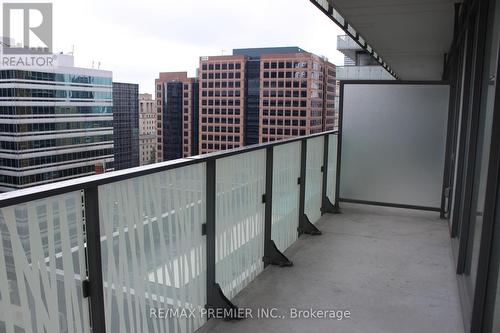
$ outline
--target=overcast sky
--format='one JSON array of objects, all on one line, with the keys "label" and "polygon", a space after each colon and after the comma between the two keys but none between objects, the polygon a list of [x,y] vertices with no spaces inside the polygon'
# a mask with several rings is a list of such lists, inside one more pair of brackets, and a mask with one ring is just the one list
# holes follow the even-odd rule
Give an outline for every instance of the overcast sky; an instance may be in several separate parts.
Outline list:
[{"label": "overcast sky", "polygon": [[124,0],[54,0],[54,51],[70,52],[74,44],[75,65],[81,67],[91,67],[94,60],[95,68],[100,60],[100,68],[113,71],[114,81],[140,83],[140,92],[153,92],[155,79],[160,71],[187,71],[189,75],[194,75],[200,56],[211,55],[230,54],[233,48],[284,46],[298,46],[310,52],[328,57],[332,63],[343,65],[343,55],[336,50],[336,36],[343,32],[308,0]]}]

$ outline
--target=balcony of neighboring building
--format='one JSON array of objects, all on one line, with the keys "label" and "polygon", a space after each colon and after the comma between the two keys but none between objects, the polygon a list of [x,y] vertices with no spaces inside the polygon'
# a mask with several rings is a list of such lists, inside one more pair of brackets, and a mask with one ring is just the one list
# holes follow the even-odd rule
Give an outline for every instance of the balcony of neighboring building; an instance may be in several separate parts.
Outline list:
[{"label": "balcony of neighboring building", "polygon": [[375,66],[336,66],[336,79],[339,80],[394,80],[394,78],[386,69],[379,65]]},{"label": "balcony of neighboring building", "polygon": [[361,46],[350,37],[347,35],[338,35],[337,38],[337,50],[341,51],[341,52],[345,50],[362,50]]}]

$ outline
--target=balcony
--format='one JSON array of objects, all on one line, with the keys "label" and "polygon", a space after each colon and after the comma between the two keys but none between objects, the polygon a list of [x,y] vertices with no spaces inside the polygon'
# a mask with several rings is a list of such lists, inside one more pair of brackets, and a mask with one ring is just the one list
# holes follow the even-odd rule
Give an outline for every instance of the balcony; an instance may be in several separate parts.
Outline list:
[{"label": "balcony", "polygon": [[352,50],[356,51],[357,50],[361,51],[362,50],[361,46],[350,37],[347,35],[340,35],[338,36],[337,37],[337,50],[341,51],[346,50]]},{"label": "balcony", "polygon": [[[276,315],[283,315],[286,319],[252,318],[237,322],[209,321],[198,333],[219,332],[253,332],[257,331],[274,332],[371,332],[375,333],[396,332],[415,332],[458,333],[463,331],[463,327],[447,224],[432,213],[364,205],[342,204],[342,214],[335,215],[325,214],[316,225],[323,233],[319,236],[301,236],[284,254],[293,261],[294,266],[284,268],[269,266],[234,299],[234,303],[251,308],[254,315],[262,308],[277,308]],[[305,309],[327,309],[350,310],[350,318],[339,320],[333,319],[291,319],[290,308]]]},{"label": "balcony", "polygon": [[[28,332],[132,332],[293,331],[328,331],[337,328],[344,332],[374,331],[461,332],[461,317],[446,222],[440,219],[443,161],[448,85],[394,84],[387,80],[371,85],[346,81],[341,84],[341,132],[332,131],[82,178],[8,193],[0,196],[0,221],[1,241],[0,284],[2,312],[1,323],[7,331],[20,328]],[[335,319],[249,319],[248,312],[268,311],[268,315],[287,314],[292,308],[334,311]],[[380,208],[371,205],[387,205],[399,208]],[[239,319],[234,322],[224,322],[218,319]],[[422,128],[427,130],[424,141],[421,136]],[[365,112],[370,107],[375,114]]]},{"label": "balcony", "polygon": [[[352,204],[342,204],[342,214],[335,214],[339,206],[336,199],[338,134],[334,131],[237,150],[221,152],[73,180],[9,193],[1,196],[0,222],[2,241],[2,295],[10,294],[10,302],[2,297],[3,316],[0,320],[5,327],[19,327],[29,331],[63,332],[68,328],[76,332],[194,332],[243,332],[256,330],[302,332],[310,327],[323,332],[335,327],[345,332],[369,331],[374,332],[400,331],[411,326],[417,332],[461,332],[461,317],[446,224],[434,213]],[[212,319],[200,309],[233,309],[234,303],[253,314],[275,308],[285,319],[251,319],[229,322]],[[287,317],[291,308],[349,311],[350,315],[342,320],[299,320]],[[179,313],[168,319],[157,318],[164,309],[196,309],[195,318],[182,318]]]}]

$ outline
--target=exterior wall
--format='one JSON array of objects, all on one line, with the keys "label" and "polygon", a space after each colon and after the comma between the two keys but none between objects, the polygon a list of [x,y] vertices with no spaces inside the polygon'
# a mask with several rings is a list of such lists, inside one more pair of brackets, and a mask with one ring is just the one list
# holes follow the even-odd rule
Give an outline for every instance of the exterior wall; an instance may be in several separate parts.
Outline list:
[{"label": "exterior wall", "polygon": [[246,57],[242,55],[224,56],[200,57],[199,81],[200,87],[199,105],[200,109],[199,122],[200,126],[199,151],[202,154],[215,151],[244,146],[245,130],[245,67]]},{"label": "exterior wall", "polygon": [[113,154],[113,118],[112,73],[108,71],[61,66],[51,72],[43,72],[16,70],[0,70],[0,192],[93,174],[98,169],[112,168],[114,159]]},{"label": "exterior wall", "polygon": [[323,114],[323,131],[333,130],[334,128],[338,126],[338,111],[335,104],[335,100],[337,95],[336,76],[336,66],[332,64],[325,60],[324,67],[324,95],[323,107],[324,105]]},{"label": "exterior wall", "polygon": [[191,138],[190,147],[190,156],[194,156],[199,154],[199,83],[197,77],[192,84],[192,92],[191,96],[192,106],[192,111],[189,116],[190,118],[190,122],[189,126],[191,133],[189,137]]},{"label": "exterior wall", "polygon": [[[259,143],[273,141],[299,135],[305,135],[320,132],[324,129],[324,74],[326,63],[322,58],[310,53],[302,52],[303,53],[266,55],[261,56],[261,70],[260,79],[261,93],[260,98]],[[331,69],[335,65],[329,64]],[[332,115],[328,115],[329,122]]]},{"label": "exterior wall", "polygon": [[354,66],[356,65],[356,61],[347,56],[344,55],[344,66]]},{"label": "exterior wall", "polygon": [[140,165],[144,165],[154,163],[156,162],[156,106],[154,98],[153,100],[151,94],[139,94],[139,151]]},{"label": "exterior wall", "polygon": [[250,58],[246,63],[246,84],[245,117],[245,145],[250,145],[259,143],[259,136],[260,130],[259,126],[260,104],[260,92],[261,88],[260,81],[260,58]]},{"label": "exterior wall", "polygon": [[[198,134],[192,129],[195,127],[194,122],[198,122],[198,88],[197,79],[193,78],[189,78],[183,82],[183,108],[182,139],[183,143],[182,150],[182,156],[187,157],[197,155],[197,140]],[[196,149],[192,148],[196,145]]]},{"label": "exterior wall", "polygon": [[139,92],[139,84],[123,83],[113,82],[113,114],[114,144],[115,153],[114,170],[120,170],[139,166]]},{"label": "exterior wall", "polygon": [[158,79],[155,79],[155,92],[156,96],[157,118],[157,147],[156,151],[157,157],[157,161],[160,162],[164,160],[163,152],[164,150],[163,141],[164,133],[163,122],[164,112],[165,114],[164,105],[164,84],[169,81],[183,81],[187,80],[187,72],[161,72]]},{"label": "exterior wall", "polygon": [[179,82],[182,86],[180,111],[182,114],[182,130],[180,133],[181,137],[177,138],[182,141],[181,155],[178,157],[188,157],[197,154],[198,140],[198,132],[197,128],[198,124],[193,122],[194,117],[198,118],[198,86],[196,78],[188,78],[187,72],[161,72],[155,82],[157,123],[156,144],[156,155],[157,161],[162,161],[167,160],[165,153],[166,149],[165,140],[171,134],[165,132],[165,118],[168,107],[168,99],[165,99],[166,86],[170,82]]},{"label": "exterior wall", "polygon": [[164,107],[163,120],[163,157],[165,161],[182,158],[183,148],[183,83],[179,81],[164,82],[164,98],[163,103]]}]

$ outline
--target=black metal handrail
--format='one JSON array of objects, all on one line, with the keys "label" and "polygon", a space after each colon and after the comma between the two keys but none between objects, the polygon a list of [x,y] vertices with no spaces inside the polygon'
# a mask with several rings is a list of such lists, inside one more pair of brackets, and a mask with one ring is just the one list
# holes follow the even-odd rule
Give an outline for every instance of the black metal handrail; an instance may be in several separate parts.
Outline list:
[{"label": "black metal handrail", "polygon": [[338,133],[337,129],[323,132],[276,141],[253,145],[184,158],[178,159],[137,167],[95,175],[88,176],[47,184],[30,187],[0,194],[0,208],[6,207],[56,195],[62,194],[77,190],[81,190],[115,182],[165,171],[193,164],[235,155],[266,148],[326,135]]}]

